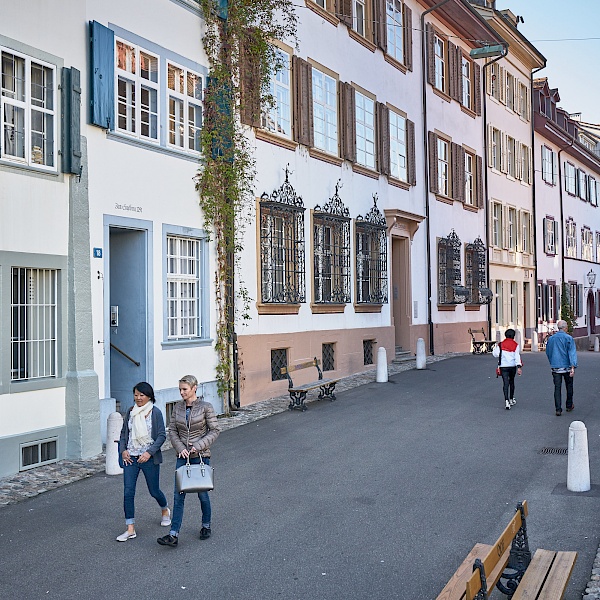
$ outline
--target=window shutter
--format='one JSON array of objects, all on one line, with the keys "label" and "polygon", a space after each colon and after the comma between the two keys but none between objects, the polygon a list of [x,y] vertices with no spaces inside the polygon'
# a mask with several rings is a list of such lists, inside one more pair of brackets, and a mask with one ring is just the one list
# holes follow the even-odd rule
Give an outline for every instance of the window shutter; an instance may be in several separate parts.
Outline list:
[{"label": "window shutter", "polygon": [[415,139],[415,123],[407,119],[406,121],[407,143],[407,154],[408,166],[407,164],[408,182],[411,185],[416,185],[416,162]]},{"label": "window shutter", "polygon": [[340,20],[340,21],[346,25],[350,28],[352,27],[352,0],[335,0],[335,7],[336,15]]},{"label": "window shutter", "polygon": [[294,135],[297,142],[309,147],[313,145],[313,112],[312,89],[312,67],[308,62],[294,55],[292,57],[292,71],[294,87],[294,108],[293,112],[294,124]]},{"label": "window shutter", "polygon": [[577,287],[577,297],[578,295],[577,302],[578,312],[577,316],[579,317],[583,316],[584,312],[583,311],[583,284],[578,284]]},{"label": "window shutter", "polygon": [[554,246],[553,253],[554,255],[558,254],[559,240],[559,236],[558,221],[553,221],[554,239]]},{"label": "window shutter", "polygon": [[356,161],[356,134],[355,125],[356,121],[355,98],[354,88],[348,83],[340,82],[340,104],[341,126],[341,146],[342,158],[354,162]]},{"label": "window shutter", "polygon": [[429,150],[428,154],[429,162],[429,176],[430,180],[429,184],[430,191],[435,194],[439,193],[438,182],[438,170],[437,137],[438,137],[435,133],[430,131],[428,134]]},{"label": "window shutter", "polygon": [[452,171],[451,194],[453,199],[459,201],[464,202],[465,174],[465,161],[463,147],[453,142],[451,145],[451,151]]},{"label": "window shutter", "polygon": [[506,174],[508,170],[507,159],[507,135],[502,131],[500,137],[501,142],[500,157],[500,171]]},{"label": "window shutter", "polygon": [[[463,90],[462,67],[462,51],[460,47],[456,47],[456,99],[461,105],[463,100]],[[471,109],[473,107],[469,106],[467,108]]]},{"label": "window shutter", "polygon": [[245,32],[241,41],[240,64],[240,119],[243,124],[253,127],[260,127],[260,90],[261,86],[260,75],[260,61],[258,55],[252,51],[253,43],[253,32],[250,30]]},{"label": "window shutter", "polygon": [[484,208],[484,196],[483,173],[483,160],[481,156],[476,156],[476,204],[478,208]]},{"label": "window shutter", "polygon": [[555,285],[555,308],[553,317],[557,321],[560,317],[561,295],[560,285]]},{"label": "window shutter", "polygon": [[505,105],[507,100],[506,97],[506,76],[504,67],[500,66],[498,70],[499,72],[499,100]]},{"label": "window shutter", "polygon": [[435,37],[434,30],[433,26],[430,24],[426,24],[426,33],[427,55],[427,80],[430,85],[435,86],[435,58],[434,41]]},{"label": "window shutter", "polygon": [[568,185],[569,175],[567,169],[567,165],[566,160],[563,164],[563,172],[565,176],[564,179],[564,187],[565,191],[568,191]]},{"label": "window shutter", "polygon": [[508,249],[508,207],[503,205],[502,208],[502,246],[504,249]]},{"label": "window shutter", "polygon": [[63,68],[62,74],[62,169],[64,173],[80,174],[82,153],[81,152],[81,100],[80,71],[73,67],[71,68]]},{"label": "window shutter", "polygon": [[386,0],[373,0],[373,21],[374,41],[377,47],[381,49],[385,54],[387,51],[387,45]]},{"label": "window shutter", "polygon": [[522,165],[523,151],[523,146],[521,142],[515,142],[515,148],[516,152],[515,163],[516,168],[515,171],[516,179],[523,180],[524,176]]},{"label": "window shutter", "polygon": [[528,166],[527,183],[532,184],[533,182],[533,159],[532,148],[530,147],[525,147],[525,149],[528,154]]},{"label": "window shutter", "polygon": [[472,63],[474,71],[474,97],[475,101],[474,105],[474,109],[477,115],[480,116],[482,115],[482,104],[481,81],[481,66],[477,63]]},{"label": "window shutter", "polygon": [[545,253],[549,253],[548,243],[547,226],[547,219],[543,217],[543,239],[544,251]]},{"label": "window shutter", "polygon": [[[405,57],[405,65],[409,71],[413,71],[413,44],[412,37],[413,39],[412,20],[412,10],[404,2],[403,7],[403,34]],[[384,16],[385,14],[385,3],[384,5]]]},{"label": "window shutter", "polygon": [[543,284],[543,320],[546,321],[550,320],[551,316],[549,313],[549,284]]},{"label": "window shutter", "polygon": [[487,159],[488,167],[491,168],[493,167],[493,126],[489,124],[487,126]]},{"label": "window shutter", "polygon": [[448,80],[448,89],[446,91],[451,98],[457,100],[457,84],[458,86],[457,77],[457,47],[451,42],[447,42],[448,64],[448,71],[449,75]]},{"label": "window shutter", "polygon": [[376,106],[377,132],[377,163],[379,172],[385,175],[390,175],[390,145],[389,122],[389,109],[383,104],[377,101]]},{"label": "window shutter", "polygon": [[114,130],[114,32],[95,21],[90,21],[91,57],[92,69],[91,78],[91,96],[90,100],[91,116],[91,123],[106,129]]},{"label": "window shutter", "polygon": [[486,70],[485,68],[483,72],[484,76],[485,87],[487,95],[491,96],[493,89],[493,81],[494,73],[493,71],[494,65],[493,65]]}]

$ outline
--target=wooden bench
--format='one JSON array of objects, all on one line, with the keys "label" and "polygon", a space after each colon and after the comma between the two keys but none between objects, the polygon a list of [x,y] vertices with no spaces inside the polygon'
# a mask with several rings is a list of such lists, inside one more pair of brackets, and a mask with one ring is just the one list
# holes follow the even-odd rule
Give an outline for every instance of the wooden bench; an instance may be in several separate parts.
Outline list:
[{"label": "wooden bench", "polygon": [[[285,367],[281,368],[281,374],[286,375],[289,383],[288,390],[290,397],[290,402],[288,408],[291,410],[295,409],[303,411],[308,410],[304,403],[307,394],[311,389],[321,388],[317,399],[328,399],[333,402],[336,398],[334,391],[339,378],[323,379],[323,375],[319,365],[320,361],[315,357],[313,360],[300,363],[293,366]],[[310,367],[316,367],[318,374],[318,379],[310,383],[295,386],[290,373],[305,369]]]},{"label": "wooden bench", "polygon": [[488,600],[489,595],[495,586],[511,600],[562,600],[577,557],[577,553],[538,549],[532,559],[527,535],[526,518],[528,511],[527,502],[518,503],[515,514],[494,545],[476,544],[441,592],[436,600]]},{"label": "wooden bench", "polygon": [[[492,352],[493,349],[496,344],[496,340],[489,340],[485,339],[485,332],[483,328],[479,329],[473,329],[469,328],[468,331],[471,336],[473,348],[472,353],[475,354],[480,354]],[[483,338],[480,340],[476,339],[475,334],[481,334]]]}]

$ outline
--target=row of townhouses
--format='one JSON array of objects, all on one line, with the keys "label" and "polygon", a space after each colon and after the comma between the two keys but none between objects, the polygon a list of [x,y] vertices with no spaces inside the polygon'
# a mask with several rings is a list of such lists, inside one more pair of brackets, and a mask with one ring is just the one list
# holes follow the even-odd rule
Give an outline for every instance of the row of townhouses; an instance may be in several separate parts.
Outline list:
[{"label": "row of townhouses", "polygon": [[[299,0],[298,44],[276,43],[283,69],[272,76],[274,105],[263,109],[258,123],[241,115],[254,150],[257,171],[255,209],[245,232],[238,276],[252,298],[248,324],[236,323],[236,400],[241,406],[285,393],[287,383],[280,368],[317,356],[328,375],[339,377],[371,368],[382,346],[392,358],[398,348],[413,352],[420,337],[430,354],[470,351],[469,327],[495,339],[512,326],[524,346],[539,341],[558,318],[564,283],[576,318],[575,337],[592,336],[600,304],[594,283],[600,257],[600,129],[558,107],[559,93],[537,74],[546,60],[518,29],[519,17],[487,0]],[[205,114],[202,98],[210,68],[202,44],[204,22],[196,0],[63,0],[60,4],[32,0],[25,6],[5,2],[0,9],[1,95],[0,182],[0,476],[66,458],[90,457],[102,451],[108,414],[131,406],[133,384],[150,381],[167,421],[181,375],[192,373],[200,380],[199,392],[222,413],[225,409],[216,384],[215,249],[199,206],[194,179],[201,163],[199,138]],[[492,57],[473,52],[484,47],[501,49]]]}]

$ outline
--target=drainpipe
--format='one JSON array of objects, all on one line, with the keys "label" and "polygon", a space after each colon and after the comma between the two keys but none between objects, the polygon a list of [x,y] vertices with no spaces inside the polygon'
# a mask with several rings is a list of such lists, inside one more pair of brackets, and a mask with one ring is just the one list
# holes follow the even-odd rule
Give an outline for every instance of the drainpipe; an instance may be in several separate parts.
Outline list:
[{"label": "drainpipe", "polygon": [[432,293],[431,238],[429,193],[429,152],[427,118],[427,75],[425,20],[426,15],[436,10],[450,0],[443,0],[422,13],[420,18],[422,62],[422,103],[423,139],[425,151],[424,164],[424,173],[425,207],[426,213],[425,218],[427,251],[426,249],[427,267],[428,314],[429,338],[429,345],[430,355],[434,355],[434,331],[432,317]]},{"label": "drainpipe", "polygon": [[565,240],[564,219],[563,194],[561,160],[561,155],[562,151],[573,146],[574,140],[572,137],[570,143],[560,148],[557,157],[559,179],[558,177],[560,205],[560,217],[561,229],[560,233],[561,241],[561,299],[562,297],[563,287],[565,284]]}]

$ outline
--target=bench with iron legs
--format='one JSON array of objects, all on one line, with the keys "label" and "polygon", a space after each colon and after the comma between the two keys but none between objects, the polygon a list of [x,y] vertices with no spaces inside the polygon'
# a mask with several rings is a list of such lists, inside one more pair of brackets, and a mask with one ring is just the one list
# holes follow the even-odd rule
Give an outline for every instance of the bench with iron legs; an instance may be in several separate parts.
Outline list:
[{"label": "bench with iron legs", "polygon": [[528,513],[527,502],[518,503],[515,514],[494,545],[476,544],[443,589],[436,600],[487,600],[495,586],[511,600],[562,599],[564,594],[577,557],[577,552],[553,551],[538,549],[532,557],[527,536],[526,517]]},{"label": "bench with iron legs", "polygon": [[[485,332],[483,328],[479,329],[473,329],[469,328],[467,332],[471,335],[473,348],[472,353],[475,354],[482,354],[492,352],[493,349],[497,342],[494,340],[489,340],[485,339]],[[484,339],[476,339],[475,334],[480,334]]]},{"label": "bench with iron legs", "polygon": [[[295,409],[303,411],[308,410],[304,403],[308,392],[314,389],[320,388],[318,399],[328,399],[333,402],[336,398],[334,391],[339,378],[335,378],[323,379],[323,374],[319,365],[319,360],[315,357],[313,360],[304,362],[291,366],[281,368],[281,374],[286,375],[289,383],[288,390],[290,397],[290,402],[288,408],[291,410]],[[316,367],[318,374],[318,379],[312,382],[296,386],[294,384],[290,373],[310,367]]]}]

